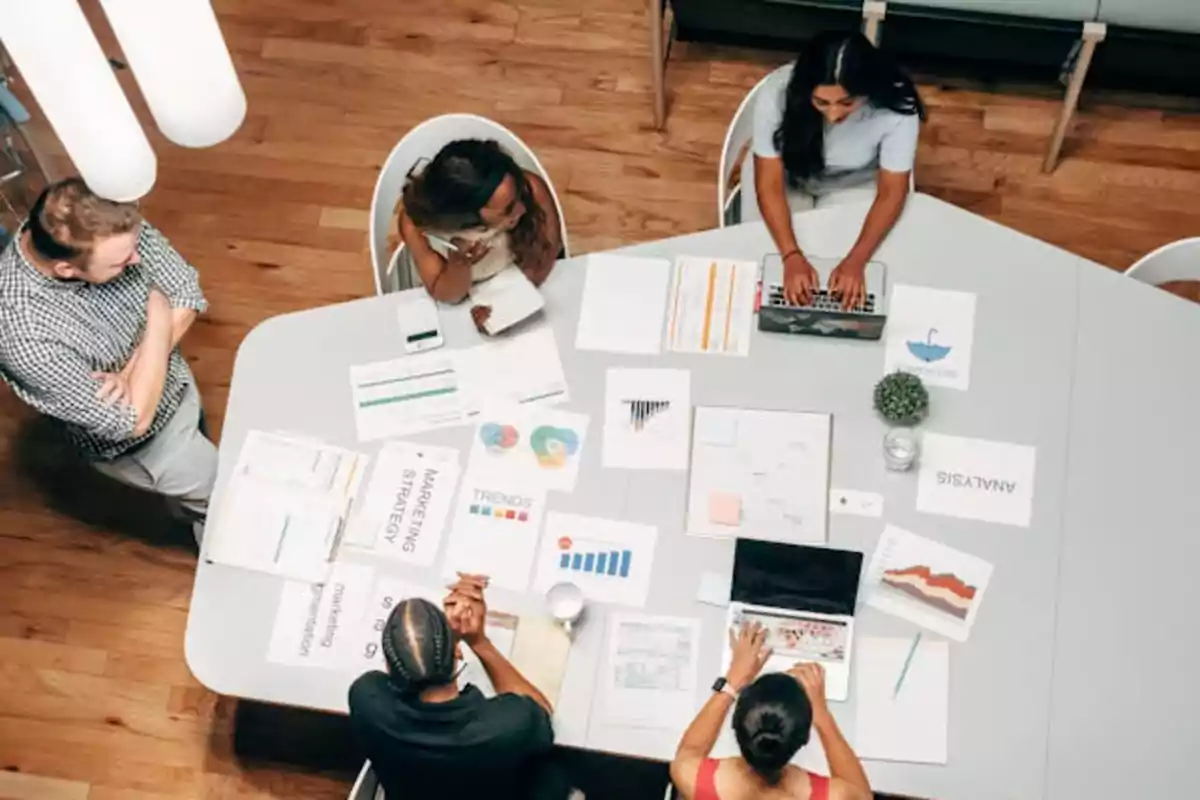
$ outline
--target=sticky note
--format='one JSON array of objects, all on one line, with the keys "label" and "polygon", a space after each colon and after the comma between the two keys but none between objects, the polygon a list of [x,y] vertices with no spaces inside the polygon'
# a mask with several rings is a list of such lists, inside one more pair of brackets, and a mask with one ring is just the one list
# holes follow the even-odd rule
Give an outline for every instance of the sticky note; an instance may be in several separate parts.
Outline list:
[{"label": "sticky note", "polygon": [[697,591],[697,600],[702,603],[722,607],[728,606],[731,594],[731,575],[722,573],[706,572],[701,574],[700,581]]},{"label": "sticky note", "polygon": [[737,527],[741,522],[741,495],[725,492],[710,492],[709,497],[709,519],[710,523]]}]

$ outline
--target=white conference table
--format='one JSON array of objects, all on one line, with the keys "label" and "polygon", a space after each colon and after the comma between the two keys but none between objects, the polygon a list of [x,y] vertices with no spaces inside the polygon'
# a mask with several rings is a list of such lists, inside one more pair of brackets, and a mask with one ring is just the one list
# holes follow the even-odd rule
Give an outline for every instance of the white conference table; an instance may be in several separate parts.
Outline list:
[{"label": "white conference table", "polygon": [[[1200,650],[1188,616],[1199,605],[1200,505],[1192,493],[1200,435],[1191,418],[1200,406],[1200,375],[1188,350],[1200,343],[1200,308],[925,195],[915,195],[877,257],[888,264],[890,281],[977,293],[970,391],[934,389],[927,431],[1037,446],[1033,523],[1026,529],[915,512],[916,473],[892,474],[884,469],[880,443],[886,428],[871,409],[871,388],[883,371],[883,344],[755,333],[749,358],[667,354],[651,357],[573,351],[585,258],[560,262],[545,287],[547,320],[556,335],[572,400],[562,407],[592,415],[576,491],[549,494],[548,509],[657,525],[659,537],[646,613],[696,617],[703,623],[698,704],[719,670],[725,611],[695,599],[701,572],[730,570],[734,543],[684,535],[686,473],[602,469],[603,377],[608,366],[662,366],[692,370],[692,403],[833,413],[832,486],[883,494],[884,519],[831,515],[829,544],[871,554],[886,521],[989,560],[996,569],[967,644],[952,644],[948,762],[945,766],[866,762],[876,789],[933,798],[1110,798],[1176,793],[1191,785],[1190,744],[1200,741],[1200,692],[1190,674]],[[356,441],[347,367],[402,355],[392,297],[385,296],[275,317],[251,330],[238,352],[222,438],[216,504],[249,429],[293,431],[373,454],[381,443]],[[348,678],[340,672],[270,664],[265,657],[283,580],[200,561],[186,633],[186,661],[197,679],[218,694],[344,713]],[[606,641],[606,607],[593,605],[576,635],[554,720],[559,744],[667,760],[677,744],[677,733],[603,727],[591,718],[593,692]],[[618,252],[667,258],[687,254],[756,260],[773,248],[761,222],[640,245]],[[832,256],[850,249],[866,210],[866,205],[805,212],[794,217],[800,242],[809,253]],[[912,636],[916,627],[861,605],[856,635]],[[442,311],[447,347],[469,346],[480,340],[462,308]],[[383,573],[434,587],[441,563],[428,571],[354,555]],[[491,607],[523,614],[542,610],[541,597],[494,590]],[[468,450],[471,429],[459,428],[414,435],[413,440]],[[830,704],[851,741],[854,737],[854,692],[848,702]]]}]

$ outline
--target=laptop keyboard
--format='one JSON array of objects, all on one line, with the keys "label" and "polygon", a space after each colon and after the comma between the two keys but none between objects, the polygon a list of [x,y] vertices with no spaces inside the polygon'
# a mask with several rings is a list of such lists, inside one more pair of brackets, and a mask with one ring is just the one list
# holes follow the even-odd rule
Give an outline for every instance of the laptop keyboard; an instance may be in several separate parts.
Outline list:
[{"label": "laptop keyboard", "polygon": [[848,313],[875,314],[876,295],[869,292],[863,305],[854,309],[844,310],[839,299],[824,289],[814,292],[808,304],[804,305],[795,305],[790,303],[785,299],[782,286],[774,285],[768,287],[763,303],[774,307],[802,309],[814,311]]}]

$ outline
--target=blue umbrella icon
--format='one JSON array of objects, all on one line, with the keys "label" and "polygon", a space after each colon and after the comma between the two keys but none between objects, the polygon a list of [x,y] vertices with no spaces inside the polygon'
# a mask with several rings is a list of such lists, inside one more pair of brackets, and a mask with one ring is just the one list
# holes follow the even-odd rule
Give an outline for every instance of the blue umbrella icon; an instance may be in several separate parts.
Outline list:
[{"label": "blue umbrella icon", "polygon": [[936,328],[931,328],[928,332],[926,341],[906,341],[907,347],[912,355],[925,362],[929,363],[942,360],[951,352],[953,347],[935,344],[932,337],[938,332]]}]

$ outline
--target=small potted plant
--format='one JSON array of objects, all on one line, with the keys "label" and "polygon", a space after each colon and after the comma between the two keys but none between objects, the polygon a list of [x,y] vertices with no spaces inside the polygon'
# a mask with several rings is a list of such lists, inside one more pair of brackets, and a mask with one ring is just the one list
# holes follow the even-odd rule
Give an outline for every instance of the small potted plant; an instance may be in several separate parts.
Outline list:
[{"label": "small potted plant", "polygon": [[902,371],[897,371],[882,378],[876,385],[874,391],[874,408],[892,427],[884,437],[884,453],[886,466],[892,471],[907,471],[916,460],[919,450],[919,441],[911,427],[922,421],[928,413],[929,403],[928,392],[919,377]]},{"label": "small potted plant", "polygon": [[898,370],[885,376],[874,387],[874,409],[892,426],[913,426],[922,421],[928,413],[929,403],[929,393],[918,376]]}]

